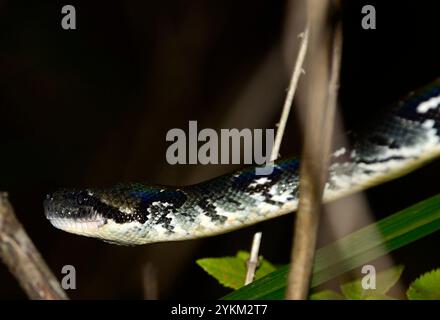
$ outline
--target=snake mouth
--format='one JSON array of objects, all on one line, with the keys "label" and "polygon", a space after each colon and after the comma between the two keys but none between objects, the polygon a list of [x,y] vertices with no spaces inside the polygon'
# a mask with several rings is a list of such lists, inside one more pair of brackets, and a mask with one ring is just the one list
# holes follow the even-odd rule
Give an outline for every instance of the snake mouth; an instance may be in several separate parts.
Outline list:
[{"label": "snake mouth", "polygon": [[83,195],[74,191],[61,191],[50,195],[48,195],[44,203],[45,216],[54,227],[71,233],[89,236],[94,236],[102,226],[107,223],[107,219],[95,211],[93,207],[83,202],[78,203],[78,197],[82,197]]},{"label": "snake mouth", "polygon": [[101,218],[97,218],[93,220],[88,219],[88,220],[73,219],[69,218],[52,217],[47,219],[55,228],[72,233],[79,234],[90,234],[97,231],[101,227],[106,224],[105,219]]}]

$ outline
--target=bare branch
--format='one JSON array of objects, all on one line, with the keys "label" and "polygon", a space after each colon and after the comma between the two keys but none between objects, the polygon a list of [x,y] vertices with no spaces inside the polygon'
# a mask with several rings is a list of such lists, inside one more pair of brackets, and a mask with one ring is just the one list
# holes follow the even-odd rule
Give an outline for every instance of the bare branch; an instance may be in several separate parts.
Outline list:
[{"label": "bare branch", "polygon": [[249,284],[250,283],[254,280],[255,273],[258,266],[259,259],[259,249],[261,242],[262,232],[258,232],[254,234],[250,257],[247,263],[247,272],[245,280],[245,285]]},{"label": "bare branch", "polygon": [[[296,221],[286,297],[294,300],[307,299],[313,264],[313,260],[317,237],[323,190],[327,175],[327,171],[335,111],[337,102],[337,94],[339,82],[340,61],[342,41],[340,21],[335,30],[333,42],[334,49],[332,54],[328,44],[328,32],[325,24],[332,8],[330,5],[331,1],[315,0],[308,0],[307,8],[311,32],[310,53],[307,66],[308,74],[306,85],[307,94],[304,106],[306,117],[304,132],[304,147],[300,172],[300,195],[299,206]],[[329,59],[332,55],[331,68]]]},{"label": "bare branch", "polygon": [[[270,160],[272,162],[278,158],[280,147],[288,118],[300,76],[303,71],[303,65],[307,50],[309,34],[308,28],[306,28],[304,32],[299,35],[302,40],[295,65],[290,82],[289,87],[278,126],[277,132]],[[248,267],[246,277],[245,286],[253,281],[255,272],[258,264],[258,254],[262,233],[259,232],[254,235],[250,259],[249,259],[247,267]]]},{"label": "bare branch", "polygon": [[279,154],[279,150],[290,111],[300,76],[303,71],[303,65],[307,50],[309,35],[309,31],[307,27],[304,32],[298,36],[302,39],[298,55],[292,75],[288,91],[283,108],[277,131],[275,140],[271,156],[271,162],[277,159]]},{"label": "bare branch", "polygon": [[0,257],[8,267],[30,299],[66,300],[68,297],[48,267],[15,215],[6,193],[0,193]]}]

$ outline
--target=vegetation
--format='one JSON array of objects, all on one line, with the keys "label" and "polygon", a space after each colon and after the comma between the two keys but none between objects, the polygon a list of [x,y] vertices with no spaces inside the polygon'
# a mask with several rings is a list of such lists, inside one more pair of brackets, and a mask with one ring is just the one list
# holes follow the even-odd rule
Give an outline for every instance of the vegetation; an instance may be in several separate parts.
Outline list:
[{"label": "vegetation", "polygon": [[[315,259],[311,284],[312,289],[351,270],[364,265],[373,260],[435,232],[440,229],[440,195],[437,195],[372,224],[317,250]],[[196,262],[207,272],[225,286],[235,290],[222,299],[283,299],[286,288],[286,279],[289,266],[286,265],[276,268],[268,261],[260,257],[260,263],[255,276],[255,281],[247,286],[243,286],[246,270],[246,262],[250,254],[241,250],[235,257],[211,258],[200,259]],[[403,271],[402,265],[377,273],[376,280],[377,288],[368,290],[364,290],[361,285],[361,279],[342,284],[340,288],[341,293],[328,290],[311,293],[310,299],[394,299],[386,294],[397,282]],[[440,299],[440,268],[422,275],[411,284],[406,293],[408,299]]]}]

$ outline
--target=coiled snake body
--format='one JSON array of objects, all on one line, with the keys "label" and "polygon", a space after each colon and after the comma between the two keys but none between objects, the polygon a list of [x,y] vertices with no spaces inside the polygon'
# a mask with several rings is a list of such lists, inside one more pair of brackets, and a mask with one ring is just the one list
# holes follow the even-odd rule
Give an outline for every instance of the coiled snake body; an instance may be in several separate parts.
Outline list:
[{"label": "coiled snake body", "polygon": [[[139,183],[120,185],[106,189],[62,190],[47,196],[44,204],[46,216],[55,227],[73,233],[102,239],[111,243],[131,245],[198,238],[226,232],[294,211],[298,205],[299,162],[296,158],[275,162],[272,174],[264,176],[257,175],[253,167],[194,185],[182,187],[151,186]],[[332,154],[328,178],[324,192],[324,201],[332,200],[400,176],[435,158],[440,155],[440,80],[414,93],[388,111],[377,121],[355,135],[353,146],[340,148]]]}]

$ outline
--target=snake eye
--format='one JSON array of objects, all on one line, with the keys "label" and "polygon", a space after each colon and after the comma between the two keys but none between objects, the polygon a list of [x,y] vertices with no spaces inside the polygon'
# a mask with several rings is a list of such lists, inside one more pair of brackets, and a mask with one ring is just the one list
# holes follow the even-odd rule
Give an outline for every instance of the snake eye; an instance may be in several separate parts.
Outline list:
[{"label": "snake eye", "polygon": [[87,203],[89,199],[89,195],[88,194],[84,192],[81,192],[77,195],[76,200],[77,204],[79,205],[83,205]]}]

